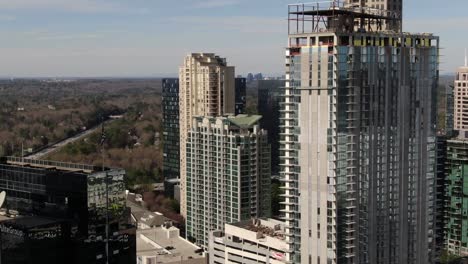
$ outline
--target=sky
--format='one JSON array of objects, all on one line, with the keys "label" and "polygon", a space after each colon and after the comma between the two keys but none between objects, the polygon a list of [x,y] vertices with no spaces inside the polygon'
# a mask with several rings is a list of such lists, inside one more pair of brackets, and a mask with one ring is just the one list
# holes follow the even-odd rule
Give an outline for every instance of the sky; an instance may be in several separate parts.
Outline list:
[{"label": "sky", "polygon": [[[268,76],[282,75],[284,68],[284,49],[287,43],[287,4],[299,2],[294,0],[0,0],[0,77],[175,77],[185,55],[194,52],[212,52],[227,58],[229,64],[236,67],[236,74],[245,75],[249,72],[261,72]],[[432,32],[441,37],[441,74],[451,74],[464,63],[464,50],[468,45],[468,0],[404,0],[404,32]]]}]

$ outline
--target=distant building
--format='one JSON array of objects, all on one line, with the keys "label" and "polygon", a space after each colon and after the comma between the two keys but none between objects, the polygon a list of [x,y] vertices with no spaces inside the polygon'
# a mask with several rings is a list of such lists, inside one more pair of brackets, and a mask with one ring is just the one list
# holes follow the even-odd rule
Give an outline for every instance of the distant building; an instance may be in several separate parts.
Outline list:
[{"label": "distant building", "polygon": [[235,113],[235,68],[227,65],[227,60],[211,53],[194,53],[185,57],[183,65],[179,69],[180,88],[179,93],[180,155],[180,186],[181,214],[186,218],[186,191],[186,147],[188,131],[190,131],[192,123],[192,118],[196,116],[219,116]]},{"label": "distant building", "polygon": [[235,117],[195,117],[190,131],[188,135],[187,152],[187,218],[186,222],[187,238],[206,249],[208,245],[209,233],[214,230],[223,230],[225,223],[234,222],[260,217],[269,217],[271,209],[270,148],[267,139],[267,132],[260,129],[258,122],[261,117],[255,116],[239,115]]},{"label": "distant building", "polygon": [[[68,163],[14,158],[1,158],[0,163],[0,191],[6,191],[6,203],[0,213],[0,259],[2,264],[35,263],[61,264],[65,263],[76,264],[105,264],[106,262],[119,264],[136,263],[136,255],[135,228],[130,221],[130,210],[126,207],[124,176],[126,171],[118,169],[112,169]],[[106,251],[106,240],[108,236],[110,250]],[[108,220],[110,230],[106,233],[106,224]]]},{"label": "distant building", "polygon": [[245,263],[265,263],[276,264],[287,263],[286,258],[286,252],[290,249],[285,239],[285,227],[283,222],[271,219],[251,219],[241,222],[229,224],[225,224],[224,231],[214,231],[210,233],[209,244],[209,258],[210,264]]},{"label": "distant building", "polygon": [[454,111],[455,103],[454,90],[454,86],[447,85],[446,90],[446,111],[445,130],[445,134],[450,137],[451,136],[455,136],[454,125]]},{"label": "distant building", "polygon": [[280,101],[281,99],[280,94],[281,90],[285,85],[285,80],[260,80],[258,83],[257,109],[262,118],[260,121],[261,128],[268,131],[268,140],[271,146],[272,161],[271,163],[272,175],[279,175],[279,159],[280,155],[279,151],[280,117]]},{"label": "distant building", "polygon": [[252,73],[248,73],[246,80],[249,84],[250,83],[253,81],[254,81],[254,75]]},{"label": "distant building", "polygon": [[[163,126],[163,140],[164,144],[163,151],[163,176],[167,187],[173,186],[166,182],[180,178],[180,153],[179,109],[179,79],[174,78],[172,79],[162,79],[162,88]],[[173,188],[166,188],[166,195],[173,198]]]},{"label": "distant building", "polygon": [[235,115],[244,114],[245,114],[247,101],[246,94],[246,79],[244,78],[236,78],[235,81]]}]

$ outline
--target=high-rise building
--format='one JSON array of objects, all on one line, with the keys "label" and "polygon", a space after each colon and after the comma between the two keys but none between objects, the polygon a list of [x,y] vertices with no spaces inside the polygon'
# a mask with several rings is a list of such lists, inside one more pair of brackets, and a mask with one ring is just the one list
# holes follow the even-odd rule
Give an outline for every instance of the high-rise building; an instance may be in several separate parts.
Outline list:
[{"label": "high-rise building", "polygon": [[[446,250],[451,254],[462,256],[468,256],[468,191],[468,119],[466,116],[468,112],[468,105],[465,101],[468,88],[468,70],[467,59],[465,55],[465,63],[464,67],[460,67],[457,72],[454,85],[452,92],[452,100],[447,99],[447,124],[451,123],[454,127],[455,133],[450,133],[450,127],[447,128],[447,134],[452,136],[457,135],[457,137],[447,141],[446,160],[446,171],[448,175],[446,179],[446,193],[447,201],[445,214],[446,216],[445,236]],[[450,115],[450,101],[452,101],[453,119],[449,121]]]},{"label": "high-rise building", "polygon": [[210,53],[194,53],[189,55],[184,59],[184,63],[179,70],[179,107],[180,151],[180,184],[181,214],[186,218],[186,147],[188,131],[190,131],[193,116],[219,116],[235,113],[235,78],[234,67],[227,65],[226,59],[220,57]]},{"label": "high-rise building", "polygon": [[468,256],[468,178],[468,140],[460,139],[447,140],[447,167],[448,171],[447,186],[447,195],[448,199],[446,215],[446,248],[449,253],[460,256]]},{"label": "high-rise building", "polygon": [[207,250],[209,233],[215,230],[223,230],[225,223],[237,222],[254,218],[269,216],[271,209],[270,148],[267,138],[267,132],[261,129],[258,122],[262,116],[239,115],[235,117],[194,117],[191,129],[188,134],[187,146],[187,193],[187,209],[186,226],[187,238]]},{"label": "high-rise building", "polygon": [[464,138],[468,138],[468,102],[466,102],[466,98],[468,98],[468,66],[465,61],[465,66],[458,69],[455,80],[453,93],[454,99],[454,119],[453,121],[454,129],[458,131],[460,137]]},{"label": "high-rise building", "polygon": [[235,81],[235,115],[244,114],[245,114],[247,101],[246,94],[246,78],[236,78]]},{"label": "high-rise building", "polygon": [[0,191],[6,192],[6,199],[0,217],[0,260],[2,264],[44,263],[57,264],[69,263],[74,264],[88,263],[93,264],[113,263],[117,264],[136,263],[135,226],[130,223],[130,210],[126,207],[125,186],[124,181],[125,171],[120,169],[114,169],[67,163],[16,158],[1,158],[0,163]]},{"label": "high-rise building", "polygon": [[279,173],[279,140],[280,128],[279,124],[280,112],[280,93],[285,84],[285,80],[258,80],[258,100],[257,107],[258,113],[263,117],[260,121],[261,128],[268,131],[268,139],[271,146],[272,160],[271,164],[272,166],[272,175],[277,176]]},{"label": "high-rise building", "polygon": [[286,86],[281,104],[280,171],[285,187],[283,215],[285,219],[287,239],[291,246],[288,258],[294,262],[319,264],[330,263],[428,263],[434,262],[434,223],[436,156],[436,94],[438,82],[439,38],[427,33],[415,34],[403,33],[397,28],[384,31],[382,25],[396,23],[401,18],[396,11],[368,12],[364,9],[356,10],[339,5],[337,1],[289,5],[289,47],[286,51]]},{"label": "high-rise building", "polygon": [[163,120],[163,140],[164,144],[163,159],[163,174],[165,182],[165,191],[168,196],[174,197],[174,191],[173,189],[174,183],[180,176],[180,143],[179,139],[180,135],[179,128],[179,79],[174,78],[162,80],[162,94]]}]

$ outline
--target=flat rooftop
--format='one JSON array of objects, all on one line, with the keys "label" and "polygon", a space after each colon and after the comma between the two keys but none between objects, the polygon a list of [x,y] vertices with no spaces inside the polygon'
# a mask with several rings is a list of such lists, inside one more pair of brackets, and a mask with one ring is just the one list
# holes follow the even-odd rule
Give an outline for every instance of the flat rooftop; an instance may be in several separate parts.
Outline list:
[{"label": "flat rooftop", "polygon": [[0,215],[0,223],[5,222],[7,222],[12,225],[22,229],[27,229],[46,226],[50,226],[52,224],[57,224],[62,222],[61,220],[53,218],[42,217],[38,216],[26,216],[18,215],[14,217],[12,216],[4,215],[2,210],[2,212]]},{"label": "flat rooftop", "polygon": [[[163,227],[149,229],[137,230],[137,256],[146,256],[148,257],[155,256],[157,263],[165,263],[181,261],[192,259],[197,259],[206,258],[200,253],[196,253],[203,250],[182,238],[178,234],[178,229],[174,227],[167,228]],[[170,236],[168,232],[173,232]]]},{"label": "flat rooftop", "polygon": [[82,164],[70,163],[54,161],[42,160],[38,160],[19,157],[5,157],[1,159],[1,163],[11,165],[15,165],[25,167],[45,169],[54,169],[63,171],[80,172],[86,173],[88,174],[97,172],[108,171],[112,169],[108,168],[104,168],[97,166]]},{"label": "flat rooftop", "polygon": [[230,224],[231,225],[245,229],[256,233],[260,233],[265,236],[273,237],[273,238],[281,240],[285,240],[284,223],[273,219],[253,219],[249,220]]}]

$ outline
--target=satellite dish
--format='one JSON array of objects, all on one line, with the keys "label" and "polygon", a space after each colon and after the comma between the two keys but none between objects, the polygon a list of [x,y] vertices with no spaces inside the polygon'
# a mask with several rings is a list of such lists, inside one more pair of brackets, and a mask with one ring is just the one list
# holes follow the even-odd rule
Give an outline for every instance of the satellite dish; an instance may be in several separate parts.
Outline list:
[{"label": "satellite dish", "polygon": [[2,207],[5,201],[6,197],[6,193],[7,192],[4,191],[0,192],[0,208]]}]

